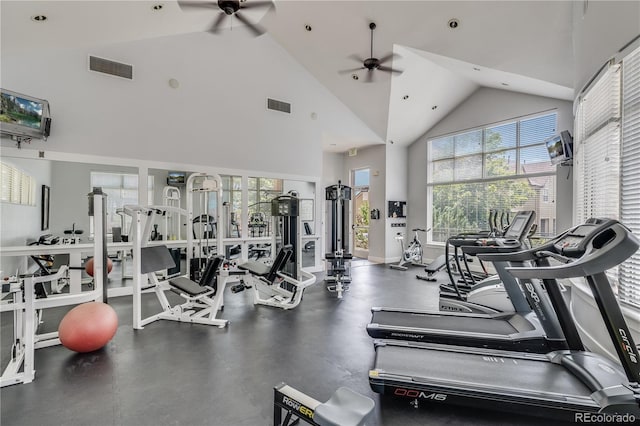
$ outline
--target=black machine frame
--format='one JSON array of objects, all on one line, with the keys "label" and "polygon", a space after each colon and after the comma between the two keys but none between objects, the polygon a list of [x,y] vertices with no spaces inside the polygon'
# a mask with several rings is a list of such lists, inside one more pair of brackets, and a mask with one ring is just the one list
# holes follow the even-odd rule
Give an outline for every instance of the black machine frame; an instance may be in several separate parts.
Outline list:
[{"label": "black machine frame", "polygon": [[[637,251],[640,241],[618,222],[606,219],[591,219],[584,224],[572,228],[553,240],[529,252],[537,256],[556,259],[562,263],[558,266],[507,268],[516,278],[528,280],[543,279],[547,285],[556,285],[559,278],[586,277],[622,366],[604,357],[578,349],[555,351],[545,354],[521,353],[413,342],[376,341],[376,362],[369,374],[371,388],[377,392],[411,399],[416,404],[420,401],[434,401],[510,411],[574,421],[578,413],[602,413],[640,418],[640,356],[604,271],[618,265]],[[569,316],[561,321],[573,321]]]},{"label": "black machine frame", "polygon": [[[491,259],[494,263],[507,293],[515,308],[515,312],[467,313],[455,311],[429,311],[376,307],[372,308],[372,321],[367,326],[367,331],[371,337],[379,339],[394,339],[488,348],[502,350],[542,353],[567,348],[566,334],[570,334],[571,342],[579,338],[576,329],[564,331],[556,314],[557,309],[538,281],[527,282],[526,291],[506,270],[507,262],[516,262],[523,265],[525,261],[534,261],[545,267],[544,260],[533,257],[522,257],[517,251],[521,243],[505,244],[497,244],[493,246],[468,246],[469,250],[474,249],[476,254],[483,253],[507,253]],[[512,224],[519,220],[525,223],[523,234],[529,231],[535,217],[534,212],[525,211],[517,213]],[[502,241],[500,237],[492,241]]]}]

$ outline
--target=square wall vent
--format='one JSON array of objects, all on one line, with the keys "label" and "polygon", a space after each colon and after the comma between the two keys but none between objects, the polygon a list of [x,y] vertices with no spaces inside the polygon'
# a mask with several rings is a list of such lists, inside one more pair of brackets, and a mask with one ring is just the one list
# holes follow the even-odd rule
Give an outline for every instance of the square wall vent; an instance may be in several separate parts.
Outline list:
[{"label": "square wall vent", "polygon": [[291,104],[286,102],[281,101],[269,98],[267,98],[267,109],[278,111],[286,113],[291,113]]},{"label": "square wall vent", "polygon": [[89,56],[89,70],[99,72],[131,80],[133,77],[133,66],[93,56]]}]

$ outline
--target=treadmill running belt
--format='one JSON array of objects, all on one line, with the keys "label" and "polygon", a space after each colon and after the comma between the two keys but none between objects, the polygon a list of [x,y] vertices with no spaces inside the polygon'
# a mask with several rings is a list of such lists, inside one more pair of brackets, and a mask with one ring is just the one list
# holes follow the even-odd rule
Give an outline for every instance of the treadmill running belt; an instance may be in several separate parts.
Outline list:
[{"label": "treadmill running belt", "polygon": [[414,383],[448,383],[454,387],[460,386],[470,391],[504,389],[515,395],[521,394],[536,398],[536,394],[555,395],[553,399],[564,400],[568,397],[589,399],[591,392],[581,381],[561,366],[547,361],[536,360],[534,355],[527,360],[521,357],[513,358],[499,355],[495,356],[446,350],[420,349],[398,346],[385,345],[377,347],[375,368],[385,375],[396,377],[400,376]]},{"label": "treadmill running belt", "polygon": [[405,327],[426,329],[445,330],[502,335],[510,335],[520,332],[505,319],[498,319],[454,316],[450,315],[426,314],[420,314],[389,311],[378,311],[373,313],[372,324],[378,324],[388,327]]}]

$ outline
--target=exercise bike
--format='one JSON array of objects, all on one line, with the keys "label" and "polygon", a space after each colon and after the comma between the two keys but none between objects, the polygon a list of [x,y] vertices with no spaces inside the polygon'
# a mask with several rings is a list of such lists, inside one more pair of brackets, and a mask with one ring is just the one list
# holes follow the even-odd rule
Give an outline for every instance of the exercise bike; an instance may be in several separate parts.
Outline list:
[{"label": "exercise bike", "polygon": [[418,236],[418,231],[427,233],[431,228],[427,229],[415,228],[411,230],[414,232],[413,238],[409,245],[405,249],[404,244],[404,234],[399,232],[395,238],[400,242],[402,249],[402,256],[398,264],[389,265],[392,269],[405,270],[409,268],[404,265],[409,263],[416,266],[425,266],[423,262],[423,248]]}]

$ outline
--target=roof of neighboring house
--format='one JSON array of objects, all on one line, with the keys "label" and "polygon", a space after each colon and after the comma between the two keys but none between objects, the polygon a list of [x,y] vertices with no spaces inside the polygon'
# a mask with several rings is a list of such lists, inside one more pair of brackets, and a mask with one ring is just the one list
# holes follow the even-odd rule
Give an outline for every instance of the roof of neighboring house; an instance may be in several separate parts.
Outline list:
[{"label": "roof of neighboring house", "polygon": [[[549,167],[549,161],[544,162],[530,163],[522,165],[522,172],[525,174],[532,174],[548,172],[550,168]],[[536,177],[528,177],[529,184],[535,187],[544,187],[548,185],[552,176],[538,176]]]}]

